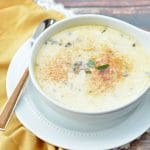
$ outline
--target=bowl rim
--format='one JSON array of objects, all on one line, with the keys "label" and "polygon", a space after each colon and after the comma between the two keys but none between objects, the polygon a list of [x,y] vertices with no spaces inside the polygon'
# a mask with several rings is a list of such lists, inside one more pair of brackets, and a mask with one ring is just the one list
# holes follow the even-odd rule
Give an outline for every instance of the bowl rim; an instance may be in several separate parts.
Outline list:
[{"label": "bowl rim", "polygon": [[[150,84],[146,86],[145,87],[144,89],[140,91],[140,94],[138,94],[127,103],[118,107],[107,110],[101,111],[83,111],[72,108],[59,102],[53,98],[48,97],[47,95],[41,88],[36,80],[34,73],[33,65],[34,61],[33,61],[35,57],[35,52],[39,50],[35,48],[37,46],[39,41],[41,41],[42,37],[48,33],[49,33],[49,31],[61,24],[67,23],[69,20],[69,22],[76,19],[87,18],[91,19],[89,18],[106,19],[107,21],[114,22],[115,22],[122,25],[132,29],[132,30],[136,30],[137,32],[142,31],[143,33],[143,30],[138,28],[137,27],[123,21],[122,20],[107,16],[103,15],[91,14],[83,14],[85,15],[80,15],[74,16],[70,18],[66,18],[62,20],[57,22],[53,25],[48,28],[42,33],[41,34],[34,42],[34,44],[32,48],[32,51],[29,63],[29,74],[32,82],[34,86],[37,90],[43,97],[45,103],[45,99],[59,108],[60,108],[67,111],[78,114],[92,115],[99,114],[106,114],[118,111],[124,109],[129,106],[137,102],[144,93],[149,89],[150,85]],[[130,36],[130,33],[129,34]]]}]

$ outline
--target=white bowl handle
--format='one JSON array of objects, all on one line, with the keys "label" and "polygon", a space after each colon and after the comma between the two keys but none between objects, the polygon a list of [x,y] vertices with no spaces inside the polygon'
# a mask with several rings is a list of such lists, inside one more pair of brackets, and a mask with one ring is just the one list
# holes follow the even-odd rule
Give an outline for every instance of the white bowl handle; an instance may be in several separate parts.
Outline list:
[{"label": "white bowl handle", "polygon": [[[149,53],[150,51],[150,32],[139,29],[139,35],[137,36],[140,42],[142,42],[142,44],[148,51]],[[138,33],[137,32],[137,34],[138,34]]]}]

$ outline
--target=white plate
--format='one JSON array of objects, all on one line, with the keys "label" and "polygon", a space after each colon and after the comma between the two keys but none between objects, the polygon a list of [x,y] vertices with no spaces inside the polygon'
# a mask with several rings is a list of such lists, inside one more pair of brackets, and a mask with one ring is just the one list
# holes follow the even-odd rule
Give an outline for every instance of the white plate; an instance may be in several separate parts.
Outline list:
[{"label": "white plate", "polygon": [[[36,90],[29,79],[23,91],[18,104],[15,110],[15,112],[18,118],[26,128],[33,132],[37,136],[47,142],[64,148],[73,149],[86,149],[86,150],[90,149],[94,150],[95,149],[108,149],[120,146],[125,144],[133,140],[138,137],[146,131],[150,126],[150,92],[147,92],[143,97],[145,102],[139,106],[128,118],[123,122],[114,127],[107,129],[93,132],[77,131],[70,128],[74,126],[70,122],[58,114],[54,111],[50,109],[46,109],[45,103],[39,100],[40,98]],[[29,60],[31,50],[30,45],[28,40],[18,51],[12,61],[8,70],[6,86],[7,86],[7,93],[9,97],[21,75]],[[41,107],[41,109],[38,108]]]}]

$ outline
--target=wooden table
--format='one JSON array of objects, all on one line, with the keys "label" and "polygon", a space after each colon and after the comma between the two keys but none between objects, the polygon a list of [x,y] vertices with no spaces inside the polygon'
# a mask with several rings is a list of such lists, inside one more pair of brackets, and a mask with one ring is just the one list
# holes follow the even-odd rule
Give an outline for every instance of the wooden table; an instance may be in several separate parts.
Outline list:
[{"label": "wooden table", "polygon": [[[150,31],[150,0],[55,0],[55,2],[62,3],[65,7],[74,11],[75,13],[80,14],[92,13],[97,14],[101,14],[115,17],[121,19],[134,25],[144,29],[145,30]],[[150,150],[150,133],[146,133],[138,140],[136,140],[131,143],[130,150]]]}]

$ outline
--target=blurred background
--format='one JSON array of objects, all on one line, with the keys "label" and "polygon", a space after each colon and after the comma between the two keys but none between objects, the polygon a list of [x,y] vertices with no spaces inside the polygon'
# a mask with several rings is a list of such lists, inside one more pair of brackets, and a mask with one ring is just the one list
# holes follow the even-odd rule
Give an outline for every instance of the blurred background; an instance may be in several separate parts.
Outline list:
[{"label": "blurred background", "polygon": [[107,15],[115,17],[121,19],[130,23],[134,25],[144,29],[148,31],[150,31],[150,0],[55,0],[55,2],[60,3],[62,3],[65,7],[66,8],[73,10],[75,13],[80,14],[92,13],[97,14]]}]

